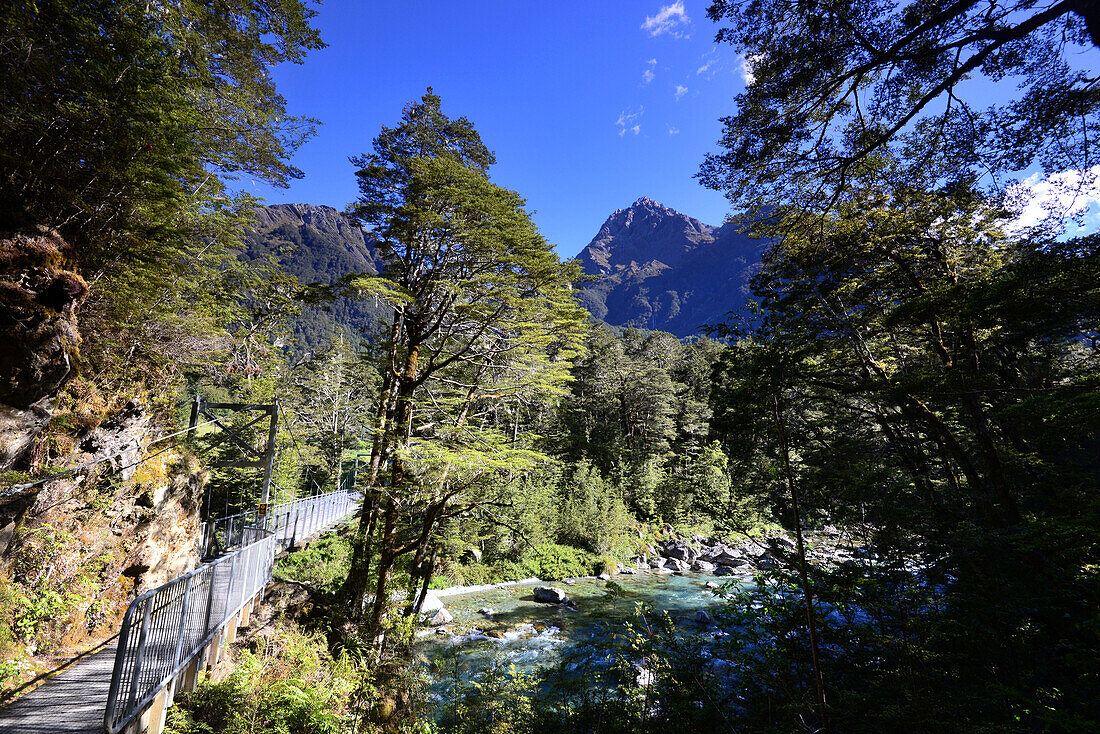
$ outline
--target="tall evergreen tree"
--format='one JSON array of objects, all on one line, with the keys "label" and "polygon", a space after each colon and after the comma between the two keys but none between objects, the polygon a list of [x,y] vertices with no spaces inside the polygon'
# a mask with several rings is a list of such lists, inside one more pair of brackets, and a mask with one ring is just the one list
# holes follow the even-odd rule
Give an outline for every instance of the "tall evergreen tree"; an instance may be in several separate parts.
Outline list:
[{"label": "tall evergreen tree", "polygon": [[[493,185],[486,172],[494,158],[466,118],[452,119],[441,113],[441,99],[430,91],[405,109],[400,126],[383,129],[374,142],[374,153],[356,159],[361,195],[352,212],[374,226],[385,268],[380,278],[362,279],[361,285],[386,295],[394,308],[372,454],[370,490],[355,544],[352,567],[345,589],[356,610],[362,609],[369,570],[375,584],[368,627],[377,635],[387,606],[390,577],[399,558],[410,553],[413,578],[427,579],[432,569],[427,563],[433,531],[460,506],[476,505],[475,493],[532,457],[489,421],[486,412],[497,406],[539,400],[560,391],[581,342],[582,313],[571,294],[571,283],[580,275],[576,264],[562,264],[533,225],[518,194]],[[385,484],[379,478],[388,465]]]}]

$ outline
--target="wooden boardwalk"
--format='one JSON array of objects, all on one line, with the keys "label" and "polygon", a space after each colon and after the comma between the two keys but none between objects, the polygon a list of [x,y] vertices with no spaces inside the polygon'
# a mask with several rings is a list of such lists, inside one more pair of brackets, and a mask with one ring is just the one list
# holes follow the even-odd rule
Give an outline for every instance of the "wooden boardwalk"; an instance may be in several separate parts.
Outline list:
[{"label": "wooden boardwalk", "polygon": [[110,686],[117,644],[117,637],[102,649],[78,661],[60,673],[47,679],[42,685],[0,709],[0,734],[102,734],[104,730],[104,714]]}]

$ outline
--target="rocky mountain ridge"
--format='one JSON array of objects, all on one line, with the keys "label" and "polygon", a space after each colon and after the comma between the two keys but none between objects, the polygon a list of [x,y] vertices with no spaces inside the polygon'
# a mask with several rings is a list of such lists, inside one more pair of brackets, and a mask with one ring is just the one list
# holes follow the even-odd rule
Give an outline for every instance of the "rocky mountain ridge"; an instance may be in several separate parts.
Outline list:
[{"label": "rocky mountain ridge", "polygon": [[729,312],[742,308],[749,293],[749,282],[768,242],[749,238],[744,231],[750,220],[734,220],[716,228],[643,196],[628,208],[615,211],[603,224],[595,237],[577,256],[586,273],[597,278],[580,292],[580,300],[593,316],[610,324],[666,331],[682,337],[698,334],[701,326],[723,322]]},{"label": "rocky mountain ridge", "polygon": [[[720,226],[709,225],[644,196],[627,208],[614,211],[577,257],[586,273],[597,279],[578,291],[580,302],[597,319],[614,326],[627,326],[666,331],[682,337],[698,334],[702,325],[718,323],[743,305],[748,294],[748,283],[767,243],[749,238],[743,231],[746,221],[733,221]],[[246,238],[245,259],[274,256],[289,273],[305,283],[330,283],[349,273],[378,273],[382,265],[369,232],[355,224],[331,207],[302,204],[277,204],[256,209],[257,223]],[[294,328],[298,351],[315,351],[322,348],[338,329],[355,332],[375,323],[383,311],[378,305],[339,299],[326,310],[306,307]]]},{"label": "rocky mountain ridge", "polygon": [[[345,275],[361,273],[377,274],[382,264],[373,246],[373,239],[368,231],[354,223],[332,207],[303,204],[277,204],[258,208],[254,211],[256,223],[246,235],[241,259],[247,261],[274,257],[284,271],[304,283],[332,284]],[[292,348],[298,354],[322,351],[339,331],[354,337],[378,324],[386,309],[381,304],[340,297],[325,307],[305,306],[292,324],[294,342]]]}]

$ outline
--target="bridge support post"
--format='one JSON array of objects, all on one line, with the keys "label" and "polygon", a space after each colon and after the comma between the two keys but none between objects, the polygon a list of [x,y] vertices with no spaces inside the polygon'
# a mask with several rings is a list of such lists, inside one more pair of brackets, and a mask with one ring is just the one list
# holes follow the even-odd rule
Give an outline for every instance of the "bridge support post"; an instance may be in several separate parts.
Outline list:
[{"label": "bridge support post", "polygon": [[192,691],[196,687],[201,667],[201,661],[200,656],[195,656],[183,671],[181,672],[179,690],[186,692]]},{"label": "bridge support post", "polygon": [[227,623],[225,627],[224,638],[227,645],[235,643],[237,630],[240,617],[234,614]]},{"label": "bridge support post", "polygon": [[162,734],[166,721],[166,710],[168,706],[168,700],[169,688],[166,687],[160,691],[154,699],[148,711],[148,721],[147,730],[148,734]]}]

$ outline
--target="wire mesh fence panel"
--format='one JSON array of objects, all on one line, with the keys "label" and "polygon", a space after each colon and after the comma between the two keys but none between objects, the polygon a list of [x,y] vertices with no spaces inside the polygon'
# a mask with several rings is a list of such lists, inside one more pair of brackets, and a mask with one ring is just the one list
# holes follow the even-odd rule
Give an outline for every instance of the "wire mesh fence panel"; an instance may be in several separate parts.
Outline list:
[{"label": "wire mesh fence panel", "polygon": [[208,521],[204,524],[199,551],[201,557],[210,558],[247,544],[247,528],[265,527],[273,531],[283,547],[291,546],[295,540],[307,537],[332,521],[339,519],[348,514],[355,501],[356,495],[341,490],[331,493],[293,500],[272,506],[265,515],[253,510],[235,515]]},{"label": "wire mesh fence panel", "polygon": [[225,554],[185,575],[139,597],[129,606],[122,624],[105,716],[105,729],[113,734],[122,730],[153,701],[157,694],[203,650],[234,615],[262,590],[272,577],[277,552],[304,538],[343,519],[354,511],[359,497],[342,491],[281,503],[264,516],[251,512],[208,523],[202,540],[203,548],[220,546]]}]

